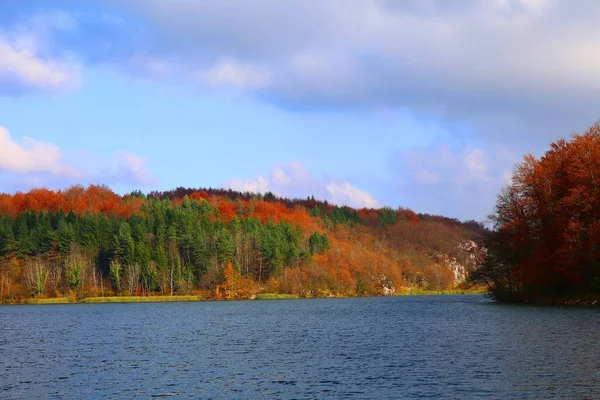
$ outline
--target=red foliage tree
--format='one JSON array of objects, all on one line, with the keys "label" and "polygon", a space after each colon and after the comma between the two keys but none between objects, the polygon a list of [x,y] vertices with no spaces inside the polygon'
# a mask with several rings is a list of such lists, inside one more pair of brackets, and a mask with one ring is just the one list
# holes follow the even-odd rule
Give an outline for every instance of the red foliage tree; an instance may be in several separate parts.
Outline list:
[{"label": "red foliage tree", "polygon": [[[496,247],[496,254],[491,255],[498,265],[512,264],[511,281],[516,283],[511,289],[526,292],[533,296],[560,296],[569,292],[600,292],[600,123],[596,123],[584,135],[574,135],[571,142],[563,139],[551,144],[550,149],[539,160],[529,154],[516,168],[511,183],[498,198],[494,219],[497,230],[496,239],[501,238]],[[495,266],[489,265],[489,272]]]}]

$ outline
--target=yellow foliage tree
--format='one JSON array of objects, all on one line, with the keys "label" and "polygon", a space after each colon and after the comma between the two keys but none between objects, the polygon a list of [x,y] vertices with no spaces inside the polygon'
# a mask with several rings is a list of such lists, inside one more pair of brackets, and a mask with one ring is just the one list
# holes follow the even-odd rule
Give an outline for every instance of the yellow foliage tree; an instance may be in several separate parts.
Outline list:
[{"label": "yellow foliage tree", "polygon": [[223,284],[224,292],[224,298],[229,300],[237,298],[240,287],[241,275],[233,266],[229,261],[224,271],[224,277],[225,279]]}]

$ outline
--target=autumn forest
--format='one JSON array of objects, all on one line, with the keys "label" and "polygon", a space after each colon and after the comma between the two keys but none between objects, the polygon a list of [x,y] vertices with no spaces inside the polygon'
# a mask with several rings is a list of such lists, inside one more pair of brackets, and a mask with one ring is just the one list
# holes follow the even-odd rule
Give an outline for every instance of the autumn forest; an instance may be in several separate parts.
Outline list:
[{"label": "autumn forest", "polygon": [[291,200],[277,197],[270,193],[260,195],[215,189],[197,190],[180,188],[171,192],[133,193],[121,196],[103,186],[75,186],[63,191],[36,189],[26,193],[0,194],[0,298],[5,302],[23,302],[29,299],[67,297],[74,299],[98,296],[194,295],[208,299],[252,298],[261,292],[310,297],[389,295],[401,292],[465,288],[467,275],[482,254],[473,240],[481,236],[482,226],[474,221],[464,223],[444,217],[417,214],[407,209],[356,209],[335,206],[312,198]]}]

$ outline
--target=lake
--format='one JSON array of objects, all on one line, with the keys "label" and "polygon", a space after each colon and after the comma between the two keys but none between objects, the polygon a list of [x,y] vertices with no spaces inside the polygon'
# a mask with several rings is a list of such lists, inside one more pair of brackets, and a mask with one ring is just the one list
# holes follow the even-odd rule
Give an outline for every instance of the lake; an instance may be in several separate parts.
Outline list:
[{"label": "lake", "polygon": [[498,305],[481,296],[413,296],[404,297],[224,302],[9,306],[0,306],[0,399],[43,398],[91,399],[100,398],[254,398],[308,399],[343,398],[394,399],[429,398],[458,399],[558,399],[600,398],[600,309]]}]

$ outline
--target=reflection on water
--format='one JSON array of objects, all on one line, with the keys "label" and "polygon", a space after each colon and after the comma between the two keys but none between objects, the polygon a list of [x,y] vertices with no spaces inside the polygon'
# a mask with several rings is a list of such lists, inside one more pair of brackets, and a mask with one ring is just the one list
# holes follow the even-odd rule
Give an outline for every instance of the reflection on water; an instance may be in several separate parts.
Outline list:
[{"label": "reflection on water", "polygon": [[546,308],[496,305],[479,296],[441,296],[315,300],[39,306],[0,306],[0,398],[204,398],[422,398],[564,398],[569,399],[600,398],[600,308]]}]

